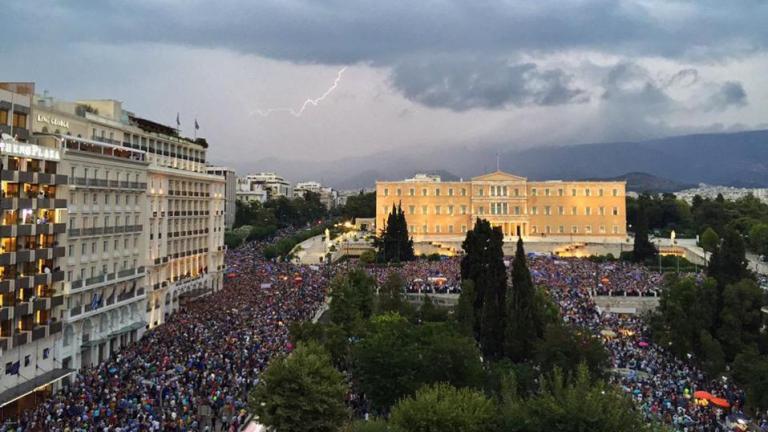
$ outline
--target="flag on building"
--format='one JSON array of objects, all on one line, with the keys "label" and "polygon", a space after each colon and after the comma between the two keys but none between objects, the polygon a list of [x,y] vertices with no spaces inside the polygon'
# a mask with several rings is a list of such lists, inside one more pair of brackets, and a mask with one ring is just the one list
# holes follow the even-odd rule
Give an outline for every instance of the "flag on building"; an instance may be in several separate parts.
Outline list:
[{"label": "flag on building", "polygon": [[177,126],[178,129],[180,126],[180,114],[177,112],[176,122]]},{"label": "flag on building", "polygon": [[199,130],[199,128],[200,128],[197,120],[196,118],[194,124],[195,130]]}]

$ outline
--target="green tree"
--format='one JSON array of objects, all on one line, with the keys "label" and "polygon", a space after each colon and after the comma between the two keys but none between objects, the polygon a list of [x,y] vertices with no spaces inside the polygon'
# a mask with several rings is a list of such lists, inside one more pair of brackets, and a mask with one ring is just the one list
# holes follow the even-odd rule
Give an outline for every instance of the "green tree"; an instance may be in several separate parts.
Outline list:
[{"label": "green tree", "polygon": [[373,309],[374,288],[375,281],[363,269],[354,269],[345,274],[337,275],[331,282],[330,290],[331,300],[329,308],[330,317],[333,322],[347,328],[359,320],[366,320],[372,315]]},{"label": "green tree", "polygon": [[693,277],[678,278],[670,277],[666,282],[662,291],[658,309],[653,321],[654,337],[660,345],[669,347],[676,356],[684,359],[689,354],[702,355],[701,348],[701,331],[713,329],[716,312],[716,281],[710,278],[699,284]]},{"label": "green tree", "polygon": [[756,346],[759,340],[762,323],[762,314],[761,310],[763,299],[763,292],[752,279],[745,279],[727,286],[723,295],[723,306],[720,316],[720,324],[717,333],[718,338],[723,347],[727,359],[732,360],[740,352],[750,346]]},{"label": "green tree", "polygon": [[458,324],[458,326],[462,334],[474,337],[475,315],[474,307],[475,299],[475,293],[474,282],[468,279],[463,281],[462,282],[462,290],[454,310],[454,316]]},{"label": "green tree", "polygon": [[748,264],[744,242],[742,236],[735,230],[730,228],[726,228],[719,246],[714,251],[710,257],[707,270],[708,276],[714,278],[717,282],[717,291],[715,299],[717,307],[715,315],[716,319],[716,327],[720,326],[719,321],[721,317],[724,304],[724,292],[727,286],[738,282],[743,279],[752,277],[751,273],[748,269]]},{"label": "green tree", "polygon": [[749,237],[750,241],[751,249],[757,254],[768,256],[768,223],[759,223],[752,226],[749,232]]},{"label": "green tree", "polygon": [[496,412],[494,403],[480,392],[467,389],[459,389],[443,383],[425,387],[417,391],[415,395],[402,400],[393,408],[390,419],[390,425],[395,432],[486,432],[492,430]]},{"label": "green tree", "polygon": [[445,323],[431,323],[419,326],[412,324],[397,314],[390,313],[374,317],[371,321],[369,331],[353,348],[353,371],[361,389],[369,399],[377,412],[384,413],[400,398],[411,394],[422,385],[438,382],[446,382],[456,386],[479,386],[483,375],[479,352],[473,339],[462,335],[452,326]]},{"label": "green tree", "polygon": [[557,368],[569,375],[575,372],[576,367],[580,364],[586,365],[592,377],[602,377],[609,366],[608,355],[602,343],[588,332],[577,329],[571,329],[561,323],[547,325],[544,335],[544,338],[535,345],[533,356],[536,363],[541,366],[542,371],[549,372]]},{"label": "green tree", "polygon": [[637,220],[634,226],[635,237],[632,256],[634,262],[645,262],[654,259],[658,252],[653,244],[649,241],[648,232],[648,218],[647,214],[648,196],[642,195],[638,201]]},{"label": "green tree", "polygon": [[374,316],[371,321],[369,332],[361,341],[354,345],[352,350],[353,366],[353,374],[359,382],[360,389],[366,394],[376,412],[384,413],[401,397],[412,393],[418,388],[420,367],[418,339],[412,326],[407,320],[395,313]]},{"label": "green tree", "polygon": [[703,370],[708,376],[713,377],[717,376],[722,373],[725,368],[725,356],[720,343],[717,339],[713,338],[709,331],[703,328],[700,332],[700,347],[699,352],[701,365]]},{"label": "green tree", "polygon": [[489,222],[483,219],[478,219],[473,229],[468,232],[463,243],[465,254],[461,262],[461,274],[463,280],[472,280],[475,288],[475,295],[474,314],[476,321],[475,330],[484,354],[487,358],[499,358],[503,353],[504,349],[505,315],[507,280],[506,270],[503,260],[503,232],[498,228],[492,228]]},{"label": "green tree", "polygon": [[418,315],[422,321],[427,322],[443,322],[447,320],[448,316],[447,310],[437,307],[434,303],[432,299],[428,294],[424,294],[423,301],[419,309]]},{"label": "green tree", "polygon": [[512,263],[512,283],[508,290],[506,297],[507,302],[506,307],[505,349],[505,353],[513,362],[521,362],[530,358],[533,354],[533,349],[537,342],[544,334],[544,324],[543,312],[537,303],[536,293],[527,264],[522,238],[519,238],[514,259]]},{"label": "green tree", "polygon": [[378,250],[379,259],[385,262],[394,262],[409,261],[414,259],[413,245],[413,241],[409,236],[408,228],[404,212],[402,210],[400,205],[394,206],[388,216],[386,223],[375,243]]},{"label": "green tree", "polygon": [[580,365],[571,380],[567,380],[561,371],[556,370],[549,376],[543,376],[541,390],[538,394],[527,399],[509,398],[506,405],[502,410],[503,430],[511,432],[549,432],[553,431],[564,432],[633,432],[650,430],[643,417],[635,407],[631,399],[617,388],[602,381],[593,381],[590,377],[586,366]]},{"label": "green tree", "polygon": [[249,407],[259,416],[260,422],[275,430],[290,432],[318,431],[336,432],[349,416],[344,399],[348,390],[341,374],[331,366],[329,355],[316,343],[299,344],[293,353],[286,357],[274,359],[263,374],[260,382],[250,395]]},{"label": "green tree", "polygon": [[342,216],[349,219],[358,218],[372,218],[376,216],[376,196],[375,192],[371,192],[367,193],[361,190],[358,195],[349,196],[346,201],[346,204],[339,210]]},{"label": "green tree", "polygon": [[720,239],[717,233],[711,227],[707,227],[707,229],[701,234],[699,242],[701,247],[707,252],[711,253],[715,251],[719,245]]},{"label": "green tree", "polygon": [[747,407],[752,413],[763,412],[768,409],[768,359],[765,355],[760,355],[754,347],[750,347],[743,352],[737,355],[732,368],[735,381],[746,390],[746,403]]},{"label": "green tree", "polygon": [[445,382],[457,387],[481,387],[484,373],[479,351],[474,339],[461,334],[452,326],[441,323],[429,323],[416,328],[417,337],[420,350],[419,354],[421,362],[420,367],[421,382],[427,384],[441,382]]},{"label": "green tree", "polygon": [[349,333],[340,326],[333,323],[314,323],[310,321],[298,321],[290,324],[290,336],[295,346],[301,343],[315,342],[321,344],[331,356],[334,366],[344,369],[348,367],[349,363],[350,345],[349,341],[350,337],[360,337],[364,335],[360,328],[356,328]]},{"label": "green tree", "polygon": [[405,286],[405,281],[398,271],[390,271],[387,276],[384,282],[379,289],[378,304],[379,313],[394,312],[400,312],[404,304],[402,292]]},{"label": "green tree", "polygon": [[373,419],[368,421],[364,420],[358,420],[351,423],[348,427],[343,430],[346,432],[386,432],[391,431],[386,421],[382,419]]}]

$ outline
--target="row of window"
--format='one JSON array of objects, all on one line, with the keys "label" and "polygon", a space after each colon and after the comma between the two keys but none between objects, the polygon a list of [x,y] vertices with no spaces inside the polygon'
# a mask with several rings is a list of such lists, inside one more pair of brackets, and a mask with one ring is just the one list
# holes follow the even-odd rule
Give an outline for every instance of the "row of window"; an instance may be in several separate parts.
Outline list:
[{"label": "row of window", "polygon": [[[454,225],[448,225],[445,227],[446,231],[443,231],[442,226],[438,224],[434,226],[434,230],[433,233],[446,233],[450,234],[456,232]],[[415,225],[409,226],[409,231],[413,234],[421,233],[425,234],[429,233],[428,229],[428,225],[422,225],[420,232]],[[467,225],[461,225],[459,233],[465,234],[467,231]]]},{"label": "row of window", "polygon": [[[79,273],[73,273],[73,269],[67,272],[67,280],[71,281],[82,280],[89,278],[107,274],[111,272],[110,271],[108,264],[103,264],[99,273],[96,266],[92,266],[88,269],[84,267],[79,268]],[[116,273],[119,271],[130,269],[135,269],[137,264],[137,259],[132,259],[132,266],[129,266],[129,262],[123,259],[121,267],[118,262],[113,262],[111,270],[112,273]],[[72,277],[77,275],[76,280]]]},{"label": "row of window", "polygon": [[[27,115],[28,114],[14,111],[11,125],[15,128],[27,128]],[[5,109],[0,109],[0,125],[8,125],[9,110]]]},{"label": "row of window", "polygon": [[[113,251],[123,251],[131,249],[138,249],[139,236],[134,236],[132,237],[125,237],[122,241],[124,247],[120,248],[120,238],[116,238],[111,242],[114,246]],[[90,241],[92,242],[83,241],[81,244],[81,256],[86,256],[90,250],[91,255],[98,253],[99,249],[97,246],[97,241]],[[103,240],[103,246],[101,251],[105,253],[110,251],[109,246],[111,241],[107,240]],[[75,246],[73,243],[68,246],[68,257],[74,257]]]},{"label": "row of window", "polygon": [[[139,182],[140,174],[136,172],[131,173],[118,171],[112,172],[106,169],[102,171],[98,168],[81,167],[77,166],[72,166],[70,169],[70,175],[72,178],[79,177],[86,179],[113,180],[116,181],[126,181]],[[99,175],[103,173],[103,177]]]},{"label": "row of window", "polygon": [[[489,211],[491,215],[506,215],[510,214],[510,209],[507,202],[501,203],[490,203]],[[434,208],[434,214],[439,215],[443,214],[454,215],[455,205],[450,205],[442,206],[437,204]],[[414,204],[407,207],[407,215],[415,215],[417,207]],[[524,214],[520,206],[516,206],[511,209],[514,215],[519,215]],[[429,205],[420,206],[421,215],[429,215]],[[466,215],[468,208],[466,204],[459,206],[459,215]],[[544,206],[542,215],[552,215],[552,206]],[[583,216],[592,216],[592,208],[588,206],[584,208]],[[485,206],[478,206],[476,209],[476,214],[485,215]],[[602,216],[606,214],[605,207],[597,207],[597,215]],[[530,210],[530,215],[538,215],[539,211],[538,207],[532,206]],[[564,216],[566,213],[564,206],[557,207],[558,215]],[[577,206],[573,206],[569,214],[575,216],[579,214]],[[613,207],[610,213],[614,216],[619,216],[619,211],[618,207]],[[389,212],[389,206],[384,206],[383,210],[385,214]]]},{"label": "row of window", "polygon": [[[543,188],[543,196],[554,196],[554,191],[549,188]],[[583,196],[589,197],[592,196],[592,189],[588,188],[583,188]],[[574,197],[578,196],[578,189],[573,187],[570,191],[570,196]],[[556,196],[565,196],[565,190],[562,188],[558,188],[556,191],[557,195]],[[601,188],[597,188],[597,196],[601,197],[605,196],[605,191]],[[531,196],[538,196],[538,192],[537,188],[531,188]],[[611,192],[613,197],[619,196],[619,190],[615,188]]]},{"label": "row of window", "polygon": [[109,205],[114,201],[115,205],[125,204],[126,205],[139,205],[139,193],[127,193],[122,195],[117,193],[114,194],[114,200],[112,193],[91,193],[86,192],[81,195],[77,193],[72,193],[70,198],[69,203],[73,205],[82,204],[98,204],[101,200],[104,205]]},{"label": "row of window", "polygon": [[[548,216],[552,215],[552,206],[544,206],[542,215]],[[592,207],[586,206],[588,207],[584,207],[584,211],[583,215],[588,216],[593,216]],[[597,208],[597,215],[602,216],[606,216],[605,207],[601,206]],[[566,210],[562,205],[557,208],[557,214],[561,216],[566,215]],[[577,206],[572,206],[570,210],[570,215],[575,216],[579,214]],[[611,215],[615,216],[619,216],[619,211],[618,207],[614,206],[611,211]],[[531,206],[531,215],[538,215],[538,208],[535,206]]]},{"label": "row of window", "polygon": [[[503,197],[512,196],[517,197],[521,196],[519,188],[509,188],[506,186],[489,186],[488,191],[489,196],[494,197]],[[555,190],[546,187],[543,191],[543,196],[559,196],[565,196],[566,192],[562,187]],[[584,196],[588,197],[592,196],[592,189],[584,187],[583,192]],[[477,196],[484,196],[484,187],[476,187]],[[408,196],[416,196],[416,188],[408,188]],[[429,196],[429,188],[421,188],[421,196]],[[574,197],[578,196],[578,189],[573,187],[570,191],[570,195]],[[596,196],[605,197],[605,189],[599,188]],[[432,196],[441,196],[441,188],[435,188]],[[531,196],[538,196],[538,192],[537,188],[531,188],[530,192]],[[465,187],[459,190],[459,196],[466,196],[467,191]],[[395,188],[395,196],[402,196],[402,188]],[[447,196],[454,196],[454,188],[447,188]],[[615,188],[611,191],[613,197],[619,196],[619,190]],[[389,188],[384,188],[383,193],[384,196],[389,196]]]},{"label": "row of window", "polygon": [[[544,226],[542,231],[540,233],[536,225],[531,225],[531,234],[566,234],[566,228],[563,224],[556,227],[556,232],[554,227],[548,225]],[[592,225],[585,225],[583,228],[583,234],[593,234]],[[572,225],[570,228],[570,234],[579,234],[579,225]],[[612,234],[620,234],[619,227],[618,225],[613,225],[611,230]],[[600,234],[606,234],[606,225],[599,225],[598,230]]]}]

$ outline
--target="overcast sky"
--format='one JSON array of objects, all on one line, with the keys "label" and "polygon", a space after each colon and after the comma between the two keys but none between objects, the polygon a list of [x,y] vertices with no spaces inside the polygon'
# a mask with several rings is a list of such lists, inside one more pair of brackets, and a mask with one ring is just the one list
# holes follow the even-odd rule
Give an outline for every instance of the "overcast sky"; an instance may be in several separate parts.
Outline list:
[{"label": "overcast sky", "polygon": [[[406,152],[417,146],[486,145],[506,149],[511,147],[634,139],[700,131],[734,130],[766,127],[768,94],[768,2],[760,0],[507,1],[453,0],[98,0],[24,0],[5,3],[1,45],[3,80],[36,81],[38,90],[63,99],[114,98],[138,114],[172,125],[179,110],[184,131],[191,136],[194,117],[211,144],[210,159],[244,169],[248,162],[264,158],[328,160],[398,148]],[[326,98],[295,116],[307,99],[317,99],[330,90]]]}]

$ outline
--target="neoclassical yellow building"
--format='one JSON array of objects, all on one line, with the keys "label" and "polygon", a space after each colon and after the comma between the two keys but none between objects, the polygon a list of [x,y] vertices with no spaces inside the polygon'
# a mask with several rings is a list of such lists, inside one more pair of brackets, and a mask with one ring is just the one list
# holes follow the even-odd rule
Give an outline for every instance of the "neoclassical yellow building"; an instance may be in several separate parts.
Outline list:
[{"label": "neoclassical yellow building", "polygon": [[401,205],[414,241],[454,241],[463,238],[477,218],[483,218],[502,229],[506,237],[543,238],[555,240],[618,240],[626,237],[625,181],[529,181],[525,178],[498,171],[463,181],[442,182],[438,176],[420,175],[401,181],[377,181],[376,186],[377,212],[376,223],[379,228],[383,227],[393,206]]}]

